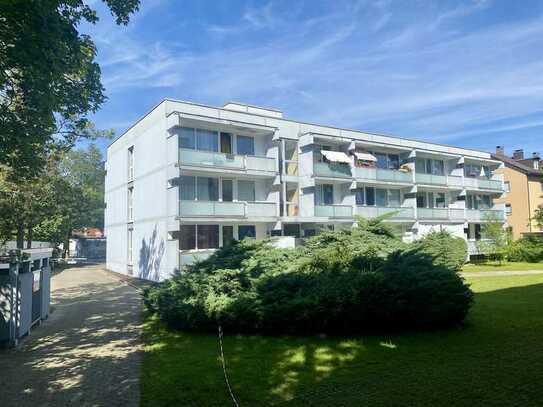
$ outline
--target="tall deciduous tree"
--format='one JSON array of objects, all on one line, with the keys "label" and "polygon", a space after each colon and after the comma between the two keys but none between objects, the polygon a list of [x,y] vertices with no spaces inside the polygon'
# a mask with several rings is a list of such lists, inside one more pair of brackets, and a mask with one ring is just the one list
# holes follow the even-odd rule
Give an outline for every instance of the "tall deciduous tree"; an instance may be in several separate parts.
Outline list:
[{"label": "tall deciduous tree", "polygon": [[536,210],[534,215],[534,219],[539,228],[543,228],[543,205],[540,205]]},{"label": "tall deciduous tree", "polygon": [[[97,49],[89,36],[81,34],[78,30],[83,21],[93,24],[98,20],[96,12],[83,0],[1,0],[0,6],[0,164],[13,168],[12,176],[33,175],[43,170],[48,153],[52,148],[71,147],[78,137],[91,137],[97,134],[87,116],[98,109],[105,99],[104,92],[100,79],[100,69],[95,60]],[[139,0],[103,0],[116,20],[117,24],[127,24],[131,14],[138,9]]]}]

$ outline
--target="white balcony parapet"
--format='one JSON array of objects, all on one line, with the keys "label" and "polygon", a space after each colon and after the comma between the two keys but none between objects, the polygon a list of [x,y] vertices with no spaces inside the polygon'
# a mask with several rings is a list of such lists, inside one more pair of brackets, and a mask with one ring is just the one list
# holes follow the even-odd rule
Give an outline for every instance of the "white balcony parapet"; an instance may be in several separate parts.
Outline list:
[{"label": "white balcony parapet", "polygon": [[342,218],[353,218],[353,207],[350,205],[315,205],[315,217]]},{"label": "white balcony parapet", "polygon": [[504,210],[496,209],[482,209],[478,210],[468,209],[466,211],[466,217],[469,222],[494,221],[505,221],[505,214]]},{"label": "white balcony parapet", "polygon": [[417,184],[433,185],[443,185],[443,186],[447,185],[447,176],[441,175],[437,175],[422,173],[416,173],[415,175],[415,179]]},{"label": "white balcony parapet", "polygon": [[489,179],[485,178],[481,178],[465,177],[464,182],[465,187],[477,189],[482,189],[499,191],[503,191],[503,182],[500,180]]},{"label": "white balcony parapet", "polygon": [[351,168],[348,164],[338,163],[314,163],[314,175],[316,176],[338,178],[352,178]]},{"label": "white balcony parapet", "polygon": [[276,160],[270,157],[250,156],[227,154],[216,152],[187,149],[179,148],[179,161],[180,165],[211,167],[223,169],[244,170],[256,171],[273,173],[277,172]]},{"label": "white balcony parapet", "polygon": [[417,218],[424,220],[454,220],[463,221],[465,218],[465,214],[464,209],[452,208],[417,208]]}]

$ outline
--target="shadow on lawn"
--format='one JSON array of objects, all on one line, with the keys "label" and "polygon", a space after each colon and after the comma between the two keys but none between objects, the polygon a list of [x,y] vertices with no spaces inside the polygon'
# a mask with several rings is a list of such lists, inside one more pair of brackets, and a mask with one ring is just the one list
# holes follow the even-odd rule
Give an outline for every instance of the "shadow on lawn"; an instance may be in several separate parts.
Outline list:
[{"label": "shadow on lawn", "polygon": [[[318,336],[299,337],[227,336],[224,343],[230,381],[241,406],[280,405],[356,406],[361,405],[465,405],[475,403],[482,405],[537,405],[543,397],[542,387],[534,382],[543,370],[543,324],[540,311],[543,307],[543,284],[539,284],[480,293],[475,296],[476,303],[469,316],[465,327],[446,331],[408,334],[393,336],[334,337]],[[231,405],[225,385],[217,350],[217,338],[212,335],[165,331],[154,321],[146,327],[147,342],[152,344],[144,361],[145,375],[143,405]]]}]

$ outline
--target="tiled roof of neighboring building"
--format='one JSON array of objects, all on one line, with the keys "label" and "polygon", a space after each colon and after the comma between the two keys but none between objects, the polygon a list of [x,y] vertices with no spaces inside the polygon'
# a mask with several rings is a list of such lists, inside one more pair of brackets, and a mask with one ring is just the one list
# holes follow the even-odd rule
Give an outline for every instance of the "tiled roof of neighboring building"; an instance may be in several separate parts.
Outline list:
[{"label": "tiled roof of neighboring building", "polygon": [[499,160],[503,162],[508,166],[516,169],[520,171],[529,175],[539,176],[543,177],[543,170],[537,170],[519,162],[511,158],[504,155],[491,154],[492,158]]}]

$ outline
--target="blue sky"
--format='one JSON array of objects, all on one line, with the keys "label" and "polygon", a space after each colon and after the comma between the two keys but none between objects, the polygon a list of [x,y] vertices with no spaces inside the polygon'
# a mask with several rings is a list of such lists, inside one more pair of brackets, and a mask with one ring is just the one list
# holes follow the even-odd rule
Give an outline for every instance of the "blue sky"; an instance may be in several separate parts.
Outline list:
[{"label": "blue sky", "polygon": [[529,153],[543,150],[543,1],[482,0],[450,1],[358,1],[336,0],[331,1],[142,0],[141,8],[128,26],[116,26],[100,2],[95,0],[101,19],[97,25],[81,27],[95,40],[108,100],[94,118],[98,128],[114,128],[118,135],[165,96],[219,106],[230,100],[282,109],[286,118],[492,151],[498,145],[505,145],[508,153],[522,147]]}]

